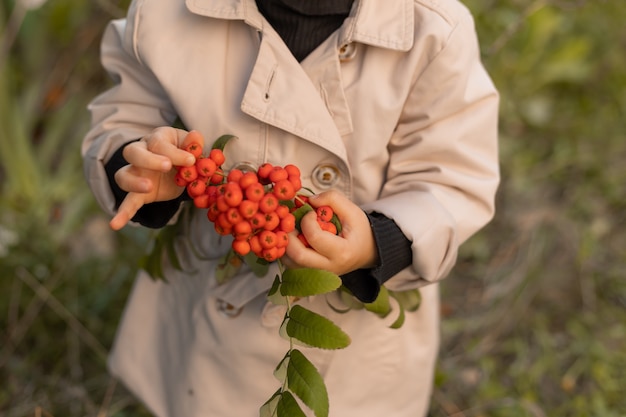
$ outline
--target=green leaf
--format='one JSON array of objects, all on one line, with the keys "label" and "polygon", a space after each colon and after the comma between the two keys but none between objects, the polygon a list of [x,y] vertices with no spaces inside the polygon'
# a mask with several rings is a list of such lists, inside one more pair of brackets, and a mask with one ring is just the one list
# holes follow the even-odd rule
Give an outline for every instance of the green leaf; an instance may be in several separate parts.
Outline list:
[{"label": "green leaf", "polygon": [[329,412],[329,402],[327,390],[324,381],[322,377],[314,365],[298,350],[291,350],[290,358],[287,368],[287,378],[288,388],[306,404],[315,413],[316,417],[327,417]]},{"label": "green leaf", "polygon": [[273,374],[276,379],[282,383],[287,380],[287,371],[290,361],[290,352],[288,352],[276,367]]},{"label": "green leaf", "polygon": [[243,263],[242,258],[235,253],[231,248],[228,253],[221,258],[216,268],[215,274],[217,282],[221,285],[227,282],[235,276],[241,267]]},{"label": "green leaf", "polygon": [[219,149],[223,151],[226,145],[231,139],[236,138],[236,136],[231,134],[226,134],[221,136],[213,143],[212,148],[213,149]]},{"label": "green leaf", "polygon": [[399,304],[399,314],[397,318],[390,326],[390,328],[395,329],[399,329],[404,324],[405,318],[405,311],[403,306]]},{"label": "green leaf", "polygon": [[350,337],[334,323],[328,319],[299,305],[294,305],[289,312],[285,325],[285,331],[288,336],[301,342],[308,346],[317,347],[323,349],[339,349],[347,347],[350,343]]},{"label": "green leaf", "polygon": [[276,305],[286,305],[287,301],[286,297],[285,297],[280,294],[280,286],[281,284],[279,275],[276,275],[271,288],[270,289],[267,296],[268,300],[269,301]]},{"label": "green leaf", "polygon": [[421,304],[421,294],[418,288],[413,290],[403,291],[397,292],[393,291],[389,291],[391,297],[393,297],[400,305],[404,307],[406,311],[413,312],[418,310]]},{"label": "green leaf", "polygon": [[294,211],[293,214],[295,217],[296,229],[301,232],[300,224],[302,217],[308,213],[309,212],[314,210],[311,205],[310,206],[308,203],[303,205]]},{"label": "green leaf", "polygon": [[290,392],[286,391],[281,394],[281,395],[277,405],[277,417],[306,417],[296,400]]},{"label": "green leaf", "polygon": [[390,302],[389,293],[387,289],[381,285],[379,293],[377,297],[374,302],[370,303],[364,303],[365,309],[369,311],[374,313],[383,318],[387,316],[391,310],[391,306]]},{"label": "green leaf", "polygon": [[296,269],[289,269],[284,272],[282,278],[282,282],[280,288],[280,293],[284,296],[289,296],[304,297],[327,293],[335,290],[341,286],[342,282],[340,277],[333,273],[319,269],[309,268],[300,268]]},{"label": "green leaf", "polygon": [[277,417],[277,409],[278,403],[281,398],[281,389],[279,389],[260,407],[260,417]]},{"label": "green leaf", "polygon": [[144,270],[149,274],[152,279],[156,280],[160,279],[165,280],[162,265],[162,257],[163,245],[159,240],[155,240],[152,250],[146,255],[139,259],[139,267]]},{"label": "green leaf", "polygon": [[249,252],[248,254],[243,257],[244,263],[245,262],[253,273],[258,277],[264,277],[267,273],[269,269],[269,264],[264,259],[263,262],[259,262],[260,258],[257,257],[253,252]]},{"label": "green leaf", "polygon": [[339,294],[342,301],[347,307],[348,309],[361,310],[364,308],[364,304],[355,297],[354,297],[350,291],[343,287]]}]

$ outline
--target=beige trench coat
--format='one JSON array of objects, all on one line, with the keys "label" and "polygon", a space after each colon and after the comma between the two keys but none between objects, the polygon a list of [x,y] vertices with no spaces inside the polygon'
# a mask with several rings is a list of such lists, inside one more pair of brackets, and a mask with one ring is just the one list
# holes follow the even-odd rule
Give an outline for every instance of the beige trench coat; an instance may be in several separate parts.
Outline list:
[{"label": "beige trench coat", "polygon": [[[304,184],[318,192],[332,188],[340,190],[367,211],[378,211],[393,219],[412,242],[413,263],[385,284],[393,291],[421,287],[424,303],[418,312],[410,314],[400,331],[387,328],[396,314],[384,320],[362,310],[340,315],[330,310],[324,296],[301,301],[335,321],[352,337],[352,344],[345,350],[307,352],[324,376],[329,391],[332,417],[416,417],[426,414],[438,346],[438,281],[446,276],[455,263],[458,246],[492,218],[498,178],[497,145],[498,94],[480,62],[472,17],[456,0],[357,0],[345,24],[299,64],[250,0],[134,0],[126,19],[112,22],[102,40],[102,60],[117,85],[91,102],[93,125],[82,146],[87,180],[103,209],[113,215],[114,201],[102,166],[123,143],[149,133],[154,127],[171,124],[178,115],[189,129],[200,130],[209,140],[227,132],[239,136],[226,148],[227,169],[242,163],[250,165],[294,163],[301,168]],[[187,274],[165,265],[169,283],[154,282],[143,273],[138,277],[124,313],[109,364],[111,369],[158,417],[253,417],[279,385],[271,373],[289,345],[277,335],[283,312],[264,299],[274,273],[261,280],[246,271],[220,287],[213,277],[216,259],[228,251],[230,240],[218,237],[203,215],[198,215],[188,236],[176,242]],[[203,261],[191,255],[190,244],[202,253]]]}]

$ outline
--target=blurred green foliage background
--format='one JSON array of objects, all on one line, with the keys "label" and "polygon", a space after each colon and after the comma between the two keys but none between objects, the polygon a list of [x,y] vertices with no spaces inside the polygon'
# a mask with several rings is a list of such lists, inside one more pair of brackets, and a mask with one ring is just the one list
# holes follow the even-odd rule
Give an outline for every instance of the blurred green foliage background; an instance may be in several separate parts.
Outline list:
[{"label": "blurred green foliage background", "polygon": [[[502,183],[498,196],[498,212],[493,222],[463,246],[457,268],[442,285],[442,346],[430,416],[577,416],[626,417],[626,94],[626,1],[616,0],[466,0],[475,17],[485,63],[501,93],[501,149]],[[107,21],[123,16],[129,1],[122,0],[0,0],[0,353],[0,417],[37,416],[148,416],[139,403],[106,373],[106,356],[136,269],[136,258],[143,253],[151,235],[136,228],[113,234],[84,183],[79,147],[90,120],[85,105],[109,83],[98,62],[98,44]]]}]

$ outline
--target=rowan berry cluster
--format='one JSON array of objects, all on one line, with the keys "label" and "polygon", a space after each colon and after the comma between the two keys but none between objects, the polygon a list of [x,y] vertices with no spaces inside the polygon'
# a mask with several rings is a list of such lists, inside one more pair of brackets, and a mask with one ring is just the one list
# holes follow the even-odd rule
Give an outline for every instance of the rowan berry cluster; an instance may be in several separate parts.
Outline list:
[{"label": "rowan berry cluster", "polygon": [[[308,203],[308,197],[298,193],[302,186],[300,169],[294,165],[276,166],[269,163],[262,164],[256,171],[244,171],[236,168],[225,173],[222,168],[225,158],[221,149],[212,149],[208,155],[203,155],[202,147],[196,143],[192,143],[183,149],[196,156],[196,165],[177,167],[175,179],[177,185],[186,187],[187,192],[196,207],[207,209],[207,217],[214,225],[216,232],[224,236],[230,235],[234,237],[231,248],[238,254],[244,256],[251,252],[270,263],[284,255],[289,239],[288,234],[296,229],[296,219],[294,211]],[[331,221],[333,214],[331,207],[326,206],[317,208],[318,223],[324,229],[337,235],[337,228]],[[298,237],[307,247],[311,247],[300,232]]]}]

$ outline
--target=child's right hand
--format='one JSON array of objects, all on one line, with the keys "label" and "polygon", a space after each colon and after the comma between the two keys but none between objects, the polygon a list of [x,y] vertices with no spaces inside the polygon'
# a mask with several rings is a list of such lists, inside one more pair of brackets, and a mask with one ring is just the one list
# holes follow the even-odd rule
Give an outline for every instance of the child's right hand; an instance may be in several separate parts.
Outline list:
[{"label": "child's right hand", "polygon": [[[126,225],[144,204],[175,199],[183,193],[184,187],[177,186],[174,181],[175,171],[173,166],[192,166],[195,162],[195,157],[190,153],[182,149],[192,140],[188,138],[188,132],[170,127],[159,127],[139,141],[127,145],[123,151],[123,156],[129,164],[117,171],[114,179],[121,189],[128,192],[110,223],[110,227],[114,230],[118,230]],[[204,140],[200,135],[193,135],[193,141]]]}]

